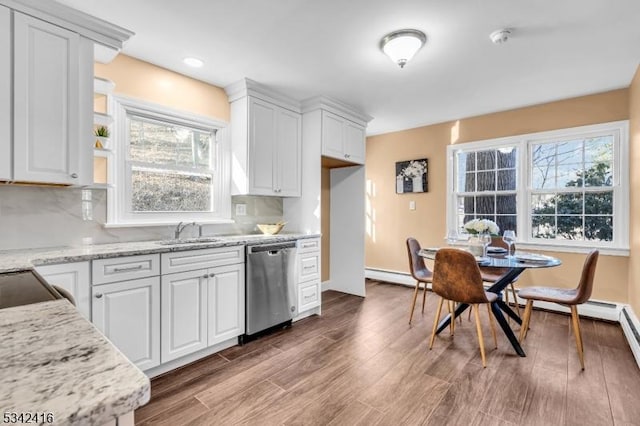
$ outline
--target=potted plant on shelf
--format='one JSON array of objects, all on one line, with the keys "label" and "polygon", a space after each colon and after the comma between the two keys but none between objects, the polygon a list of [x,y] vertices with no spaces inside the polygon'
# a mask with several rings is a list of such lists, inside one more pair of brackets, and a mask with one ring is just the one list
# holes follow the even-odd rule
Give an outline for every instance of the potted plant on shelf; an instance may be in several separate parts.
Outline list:
[{"label": "potted plant on shelf", "polygon": [[104,126],[100,126],[95,129],[94,132],[96,139],[95,144],[95,148],[104,149],[108,147],[108,142],[110,134],[109,129]]}]

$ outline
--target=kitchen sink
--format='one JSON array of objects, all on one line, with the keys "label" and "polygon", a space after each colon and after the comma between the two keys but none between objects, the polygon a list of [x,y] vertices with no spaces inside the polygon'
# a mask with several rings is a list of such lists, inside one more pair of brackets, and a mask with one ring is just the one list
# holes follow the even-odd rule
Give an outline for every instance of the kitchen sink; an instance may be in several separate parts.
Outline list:
[{"label": "kitchen sink", "polygon": [[195,237],[193,238],[178,239],[164,240],[159,242],[159,244],[164,245],[190,244],[199,243],[208,243],[221,241],[220,237]]}]

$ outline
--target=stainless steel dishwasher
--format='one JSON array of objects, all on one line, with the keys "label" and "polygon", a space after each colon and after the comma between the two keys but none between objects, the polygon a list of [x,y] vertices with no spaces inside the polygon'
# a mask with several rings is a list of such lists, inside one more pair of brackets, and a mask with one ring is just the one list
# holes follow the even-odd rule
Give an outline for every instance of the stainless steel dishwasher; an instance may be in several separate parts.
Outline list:
[{"label": "stainless steel dishwasher", "polygon": [[253,336],[277,327],[291,324],[291,320],[297,313],[297,301],[295,271],[296,241],[291,242],[251,245],[246,246],[246,333],[240,341],[248,340]]}]

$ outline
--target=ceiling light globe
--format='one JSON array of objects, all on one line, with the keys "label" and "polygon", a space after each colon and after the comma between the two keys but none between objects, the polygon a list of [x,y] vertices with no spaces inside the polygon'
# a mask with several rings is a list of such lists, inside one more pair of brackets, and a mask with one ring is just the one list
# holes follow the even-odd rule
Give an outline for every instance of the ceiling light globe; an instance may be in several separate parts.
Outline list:
[{"label": "ceiling light globe", "polygon": [[408,29],[393,32],[387,35],[381,40],[380,45],[381,50],[388,56],[390,57],[393,62],[397,64],[402,68],[407,64],[422,47],[426,42],[426,36],[422,31]]}]

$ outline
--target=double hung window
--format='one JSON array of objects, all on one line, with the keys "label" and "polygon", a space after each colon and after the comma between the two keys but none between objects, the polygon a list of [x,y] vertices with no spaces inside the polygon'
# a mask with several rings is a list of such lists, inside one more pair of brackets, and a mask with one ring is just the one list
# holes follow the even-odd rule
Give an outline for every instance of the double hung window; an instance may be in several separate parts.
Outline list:
[{"label": "double hung window", "polygon": [[510,137],[506,138],[453,145],[448,147],[449,177],[448,223],[450,228],[460,228],[472,218],[490,219],[496,222],[502,231],[509,229],[516,231],[519,243],[551,249],[572,251],[576,249],[598,247],[609,251],[613,254],[624,254],[628,249],[628,125],[625,121]]}]

